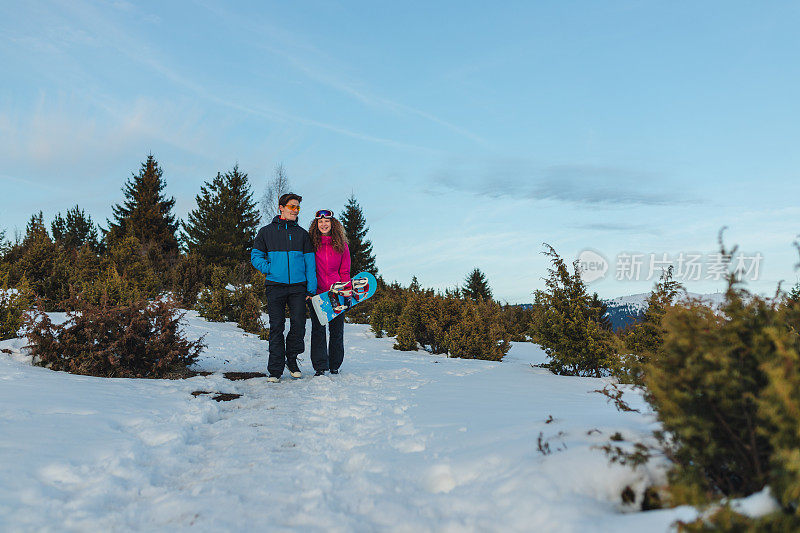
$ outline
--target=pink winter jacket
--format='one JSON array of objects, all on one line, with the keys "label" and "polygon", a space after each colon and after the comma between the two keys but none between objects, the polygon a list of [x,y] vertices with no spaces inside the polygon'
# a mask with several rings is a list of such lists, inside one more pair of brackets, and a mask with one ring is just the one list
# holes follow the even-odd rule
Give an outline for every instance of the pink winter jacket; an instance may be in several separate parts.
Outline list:
[{"label": "pink winter jacket", "polygon": [[315,251],[317,286],[317,293],[326,292],[334,282],[350,280],[350,271],[351,261],[349,249],[346,244],[343,252],[337,252],[332,245],[332,237],[323,235],[321,241],[319,248]]}]

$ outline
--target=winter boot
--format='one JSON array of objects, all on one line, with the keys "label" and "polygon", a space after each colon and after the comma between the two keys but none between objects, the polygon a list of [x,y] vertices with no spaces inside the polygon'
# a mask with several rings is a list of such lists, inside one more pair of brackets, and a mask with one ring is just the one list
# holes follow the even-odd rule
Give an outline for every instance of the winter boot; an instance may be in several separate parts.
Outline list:
[{"label": "winter boot", "polygon": [[298,365],[296,357],[291,358],[287,357],[286,366],[290,372],[291,377],[296,379],[297,378],[301,378],[302,374]]}]

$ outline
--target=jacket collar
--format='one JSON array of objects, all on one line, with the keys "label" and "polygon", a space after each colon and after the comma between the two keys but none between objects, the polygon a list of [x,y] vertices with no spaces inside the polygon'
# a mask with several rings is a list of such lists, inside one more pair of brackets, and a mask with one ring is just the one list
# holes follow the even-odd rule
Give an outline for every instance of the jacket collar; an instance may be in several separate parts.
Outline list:
[{"label": "jacket collar", "polygon": [[280,215],[276,215],[271,222],[279,225],[284,223],[290,226],[293,225],[298,225],[297,221],[291,221],[284,219],[281,218]]}]

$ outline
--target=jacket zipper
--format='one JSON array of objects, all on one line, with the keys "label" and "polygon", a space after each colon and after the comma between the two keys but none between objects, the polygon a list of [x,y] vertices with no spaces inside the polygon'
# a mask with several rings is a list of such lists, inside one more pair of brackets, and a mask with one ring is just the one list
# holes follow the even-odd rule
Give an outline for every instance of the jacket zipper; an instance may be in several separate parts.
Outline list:
[{"label": "jacket zipper", "polygon": [[291,284],[291,280],[290,259],[289,250],[290,246],[291,236],[289,232],[288,222],[286,223],[287,237],[287,271],[288,283]]}]

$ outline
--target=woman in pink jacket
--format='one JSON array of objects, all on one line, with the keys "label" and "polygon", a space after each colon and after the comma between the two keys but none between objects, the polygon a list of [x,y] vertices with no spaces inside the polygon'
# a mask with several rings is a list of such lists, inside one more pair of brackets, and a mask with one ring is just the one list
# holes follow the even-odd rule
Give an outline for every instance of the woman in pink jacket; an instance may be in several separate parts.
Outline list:
[{"label": "woman in pink jacket", "polygon": [[[333,283],[349,281],[351,260],[345,232],[343,227],[330,210],[319,210],[309,229],[316,262],[317,294],[328,291]],[[344,314],[339,315],[328,323],[329,340],[326,348],[325,326],[320,323],[312,308],[310,313],[312,322],[311,337],[311,360],[317,376],[323,375],[329,369],[331,374],[338,374],[344,355],[343,337],[344,323]]]}]

